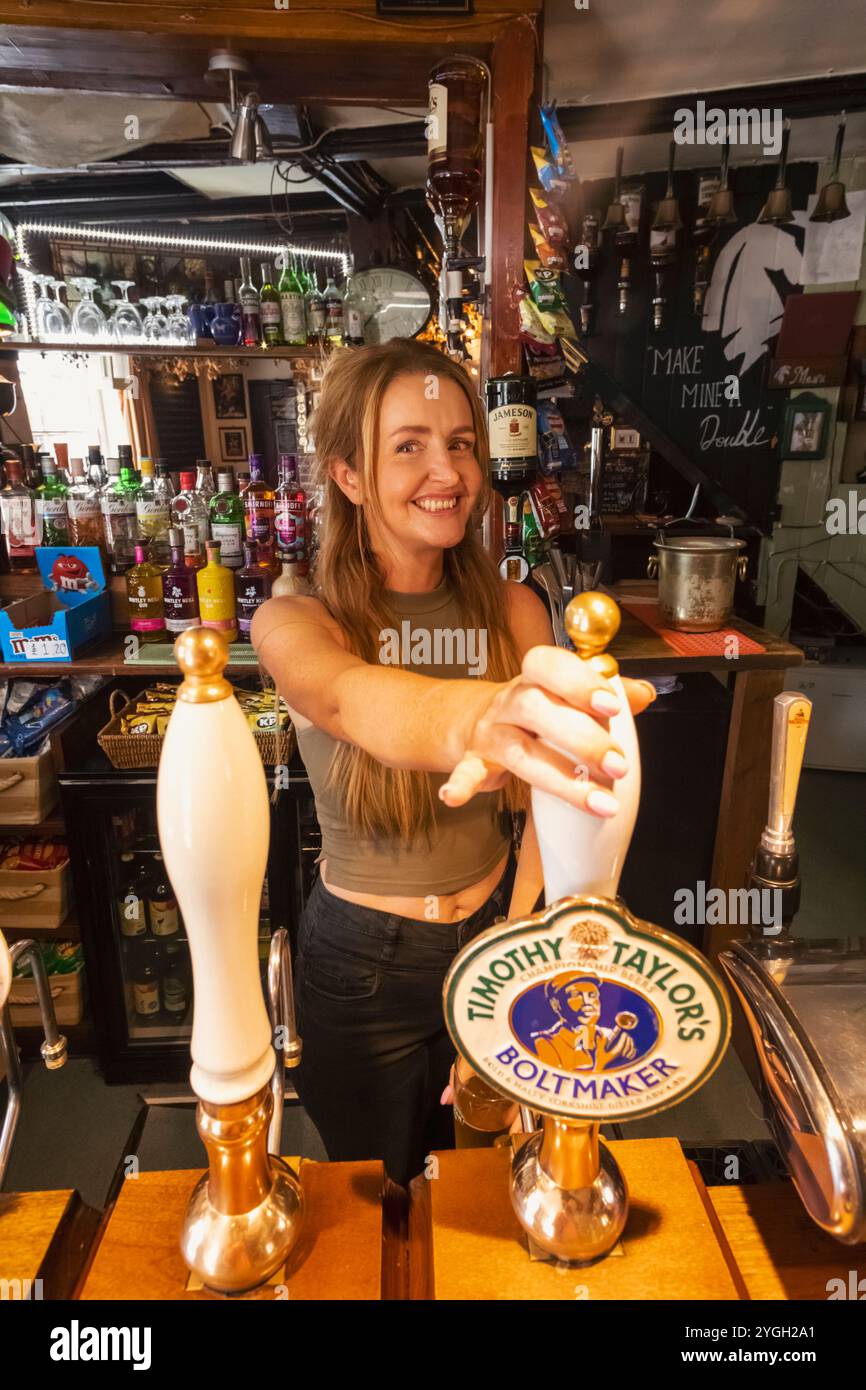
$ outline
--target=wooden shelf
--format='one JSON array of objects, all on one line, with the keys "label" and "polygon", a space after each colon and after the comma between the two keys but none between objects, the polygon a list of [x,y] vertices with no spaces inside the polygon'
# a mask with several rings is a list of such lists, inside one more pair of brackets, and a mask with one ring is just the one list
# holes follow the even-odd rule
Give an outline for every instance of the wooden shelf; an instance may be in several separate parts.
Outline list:
[{"label": "wooden shelf", "polygon": [[55,809],[51,814],[38,823],[0,823],[0,840],[6,835],[17,836],[64,836],[66,832],[66,825],[64,817],[59,810]]},{"label": "wooden shelf", "polygon": [[76,910],[74,906],[59,927],[54,928],[24,927],[14,927],[2,926],[3,935],[11,942],[25,938],[31,938],[38,941],[59,940],[81,941],[81,934]]},{"label": "wooden shelf", "polygon": [[153,357],[230,358],[240,357],[251,360],[286,359],[296,358],[305,362],[313,362],[328,357],[328,351],[314,346],[296,347],[250,348],[239,345],[228,347],[213,344],[209,346],[186,346],[166,344],[94,344],[18,342],[4,339],[3,349],[21,352],[52,352]]},{"label": "wooden shelf", "polygon": [[[0,677],[15,677],[31,679],[77,674],[97,674],[115,676],[160,676],[165,679],[180,676],[179,669],[162,663],[124,662],[124,651],[128,632],[115,632],[109,639],[69,662],[60,661],[9,663],[0,662]],[[258,669],[255,664],[231,662],[226,667],[227,673],[236,676],[256,674]]]}]

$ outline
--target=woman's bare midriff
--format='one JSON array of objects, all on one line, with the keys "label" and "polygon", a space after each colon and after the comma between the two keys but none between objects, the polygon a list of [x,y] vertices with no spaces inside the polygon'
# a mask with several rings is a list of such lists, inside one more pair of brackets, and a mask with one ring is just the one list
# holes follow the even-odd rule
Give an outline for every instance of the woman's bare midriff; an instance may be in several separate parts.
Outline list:
[{"label": "woman's bare midriff", "polygon": [[331,894],[348,902],[423,922],[456,923],[469,916],[482,906],[497,886],[504,872],[509,857],[506,850],[496,866],[480,882],[451,893],[419,897],[366,894],[329,884],[327,877],[327,861],[321,861],[320,872],[323,884]]}]

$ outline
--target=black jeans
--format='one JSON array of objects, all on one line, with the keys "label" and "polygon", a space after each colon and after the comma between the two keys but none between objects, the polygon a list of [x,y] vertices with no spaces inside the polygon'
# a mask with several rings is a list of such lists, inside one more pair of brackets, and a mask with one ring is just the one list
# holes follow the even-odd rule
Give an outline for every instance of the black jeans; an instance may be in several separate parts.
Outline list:
[{"label": "black jeans", "polygon": [[317,878],[301,920],[295,978],[298,1025],[303,1044],[302,1064],[293,1075],[301,1101],[316,1126],[332,1161],[382,1159],[390,1178],[404,1185],[423,1168],[426,1155],[435,1149],[454,1147],[453,1108],[439,1103],[456,1052],[442,1020],[442,984],[455,953],[499,916],[507,916],[515,866],[512,854],[499,884],[486,902],[470,916],[457,924],[418,921],[353,904],[331,894]]}]

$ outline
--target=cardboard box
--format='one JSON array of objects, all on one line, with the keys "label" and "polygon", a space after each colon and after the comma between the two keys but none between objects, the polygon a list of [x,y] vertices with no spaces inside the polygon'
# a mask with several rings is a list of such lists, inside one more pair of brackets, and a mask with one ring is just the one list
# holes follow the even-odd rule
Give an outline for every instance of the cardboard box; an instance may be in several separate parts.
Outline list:
[{"label": "cardboard box", "polygon": [[57,802],[59,793],[57,780],[50,749],[46,742],[37,755],[26,757],[12,757],[0,759],[0,825],[37,825],[48,815]]},{"label": "cardboard box", "polygon": [[[47,978],[58,1025],[75,1025],[80,1023],[83,1015],[84,995],[84,965],[82,961],[74,972],[62,974],[49,974]],[[38,1003],[35,981],[32,976],[13,980],[9,997],[9,1014],[12,1027],[41,1026],[42,1021]]]},{"label": "cardboard box", "polygon": [[72,887],[69,859],[56,869],[37,870],[0,869],[0,928],[55,929],[60,927],[68,915],[72,902]]},{"label": "cardboard box", "polygon": [[0,613],[0,645],[4,661],[33,665],[43,662],[71,662],[83,647],[108,636],[112,629],[110,605],[101,555],[98,547],[71,547],[36,547],[35,554],[44,586],[43,590],[15,601]]}]

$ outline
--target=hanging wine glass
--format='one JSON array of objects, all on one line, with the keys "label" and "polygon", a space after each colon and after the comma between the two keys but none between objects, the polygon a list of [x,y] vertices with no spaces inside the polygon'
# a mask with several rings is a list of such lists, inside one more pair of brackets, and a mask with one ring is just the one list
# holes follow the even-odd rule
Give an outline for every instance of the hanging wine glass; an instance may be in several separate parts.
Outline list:
[{"label": "hanging wine glass", "polygon": [[66,281],[52,278],[48,282],[50,289],[54,291],[54,305],[62,323],[62,327],[59,337],[66,338],[71,336],[72,328],[72,313],[60,297],[60,290],[67,290]]},{"label": "hanging wine glass", "polygon": [[142,319],[137,307],[128,300],[128,290],[135,285],[135,281],[115,280],[110,282],[120,290],[122,298],[111,300],[114,310],[109,322],[109,331],[113,339],[119,343],[132,344],[139,343],[142,338]]},{"label": "hanging wine glass", "polygon": [[81,295],[81,299],[73,314],[72,321],[72,331],[75,342],[103,341],[107,335],[107,323],[104,313],[94,299],[94,293],[97,283],[95,279],[88,277],[73,277],[70,282],[77,287]]}]

